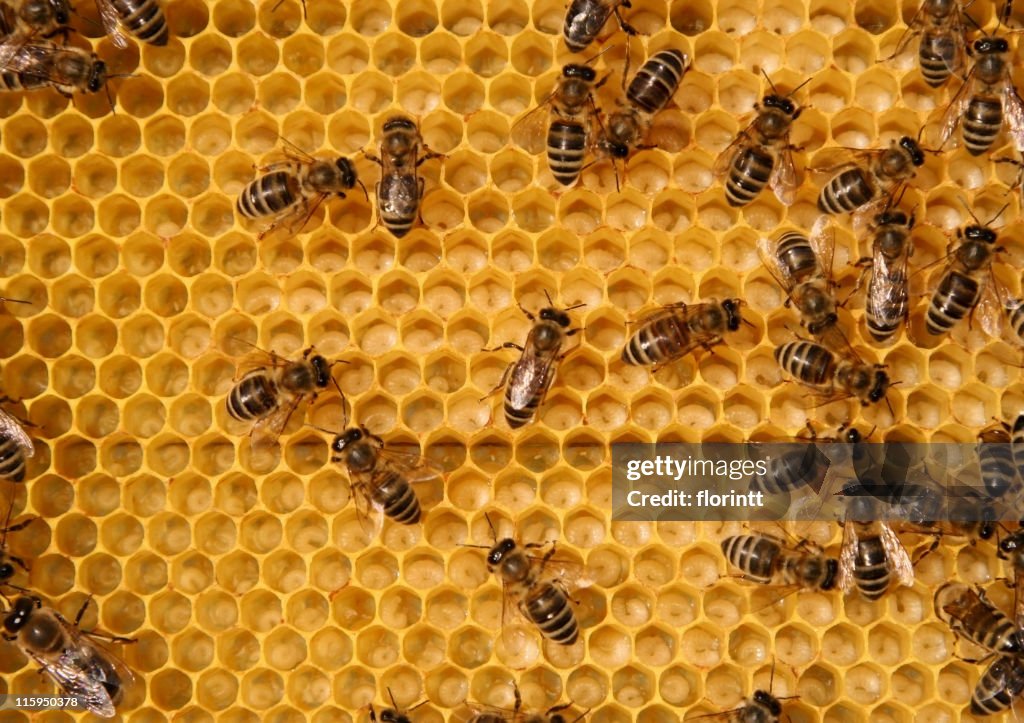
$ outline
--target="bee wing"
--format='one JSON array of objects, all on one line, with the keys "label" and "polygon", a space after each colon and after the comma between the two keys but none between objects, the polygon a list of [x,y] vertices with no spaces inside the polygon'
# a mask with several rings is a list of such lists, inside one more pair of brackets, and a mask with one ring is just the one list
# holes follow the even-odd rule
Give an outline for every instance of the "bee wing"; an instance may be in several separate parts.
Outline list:
[{"label": "bee wing", "polygon": [[766,237],[761,237],[758,241],[758,254],[767,270],[780,286],[788,295],[793,289],[795,285],[795,280],[788,272],[779,261],[776,251],[777,245],[775,241]]},{"label": "bee wing", "polygon": [[34,454],[34,446],[30,438],[18,420],[0,407],[0,436],[6,436],[12,439],[22,450],[26,457],[32,457]]},{"label": "bee wing", "polygon": [[279,405],[275,410],[265,417],[256,421],[251,429],[252,448],[257,449],[263,449],[275,445],[295,410],[303,398],[302,394],[291,400]]},{"label": "bee wing", "polygon": [[[543,568],[543,579],[550,580],[563,588],[567,593],[573,590],[591,586],[593,582],[587,574],[585,566],[581,562],[556,555],[546,561]],[[530,559],[537,565],[543,564],[543,556],[529,555]]]},{"label": "bee wing", "polygon": [[739,132],[736,137],[719,155],[713,167],[713,174],[720,182],[725,179],[728,175],[736,155],[751,142],[747,129]]},{"label": "bee wing", "polygon": [[547,141],[547,133],[550,105],[554,93],[542,103],[519,118],[513,125],[511,129],[511,138],[514,143],[531,154],[538,154],[545,150]]},{"label": "bee wing", "polygon": [[922,3],[908,24],[906,29],[900,38],[893,52],[886,60],[890,60],[897,57],[906,51],[907,47],[912,40],[921,33],[924,22],[924,3]]},{"label": "bee wing", "polygon": [[116,713],[106,683],[123,688],[135,678],[132,672],[116,654],[93,640],[89,634],[83,632],[60,617],[56,616],[59,623],[67,634],[70,644],[58,657],[56,661],[48,661],[36,656],[32,656],[63,690],[71,696],[80,698],[91,712],[102,717],[111,717]]},{"label": "bee wing", "polygon": [[982,329],[990,336],[995,339],[1001,338],[1003,332],[1005,319],[1004,314],[1005,302],[1000,298],[999,283],[990,269],[990,271],[975,311],[979,316]]},{"label": "bee wing", "polygon": [[364,532],[371,541],[377,538],[383,526],[384,520],[383,506],[372,499],[370,492],[374,482],[371,474],[349,472],[350,480],[350,487],[357,517]]},{"label": "bee wing", "polygon": [[913,563],[908,552],[894,531],[887,523],[883,522],[880,526],[880,537],[882,545],[888,556],[890,567],[900,584],[904,586],[912,586],[914,581]]},{"label": "bee wing", "polygon": [[941,130],[941,144],[944,145],[954,133],[962,118],[970,99],[974,95],[975,77],[973,68],[951,102],[943,119]]},{"label": "bee wing", "polygon": [[883,210],[898,193],[901,183],[885,191],[880,192],[877,197],[857,209],[852,216],[852,223],[855,235],[860,238],[869,232],[873,219]]},{"label": "bee wing", "polygon": [[40,666],[69,697],[76,697],[91,712],[99,717],[109,718],[115,715],[115,708],[108,692],[101,680],[93,679],[83,665],[79,656],[70,656],[65,651],[56,662],[51,662],[30,652],[30,657]]},{"label": "bee wing", "polygon": [[401,452],[385,447],[378,452],[382,461],[400,470],[410,484],[420,483],[443,477],[444,471],[432,461],[420,455]]},{"label": "bee wing", "polygon": [[874,249],[870,281],[867,294],[867,305],[878,319],[886,326],[896,325],[908,315],[908,262],[912,244],[908,237],[903,252],[894,259],[890,260],[881,252],[876,242]]},{"label": "bee wing", "polygon": [[634,321],[630,322],[630,325],[636,327],[642,327],[669,317],[685,313],[690,306],[682,302],[662,306],[656,310],[640,317]]},{"label": "bee wing", "polygon": [[520,359],[514,365],[509,377],[507,401],[515,409],[525,409],[535,397],[539,395],[538,408],[554,379],[555,354],[541,356],[535,351],[532,339],[534,332],[531,331]]},{"label": "bee wing", "polygon": [[830,216],[822,215],[814,224],[808,239],[817,257],[820,268],[831,287],[832,284],[832,275],[835,247],[835,231]]},{"label": "bee wing", "polygon": [[1009,71],[1002,87],[1003,106],[1010,135],[1013,140],[1015,148],[1019,151],[1024,151],[1024,102],[1016,89]]},{"label": "bee wing", "polygon": [[129,39],[122,29],[119,14],[116,8],[110,0],[96,0],[96,5],[101,22],[105,31],[110,37],[114,45],[121,49],[125,49],[129,47]]},{"label": "bee wing", "polygon": [[855,568],[859,542],[856,525],[847,521],[843,526],[843,540],[839,558],[838,585],[844,594],[848,594],[853,586],[853,573]]},{"label": "bee wing", "polygon": [[779,154],[769,180],[769,184],[779,201],[785,205],[789,206],[795,201],[798,183],[792,151],[787,143]]}]

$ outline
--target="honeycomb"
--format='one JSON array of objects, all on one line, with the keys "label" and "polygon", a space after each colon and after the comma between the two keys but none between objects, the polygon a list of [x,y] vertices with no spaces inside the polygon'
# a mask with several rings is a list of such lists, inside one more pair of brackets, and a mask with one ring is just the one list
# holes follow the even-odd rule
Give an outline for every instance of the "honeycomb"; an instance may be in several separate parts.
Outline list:
[{"label": "honeycomb", "polygon": [[[38,440],[27,483],[0,488],[15,521],[40,518],[8,539],[11,552],[32,562],[26,582],[69,617],[92,595],[84,625],[139,639],[121,651],[138,676],[119,712],[127,721],[358,721],[393,697],[419,723],[448,720],[473,703],[511,708],[514,680],[532,711],[570,701],[593,722],[667,723],[736,707],[758,687],[782,696],[792,723],[961,722],[980,668],[956,657],[953,636],[932,613],[932,590],[947,579],[986,584],[1005,574],[991,545],[943,544],[917,566],[914,587],[895,589],[879,604],[821,593],[780,596],[732,578],[717,544],[736,524],[610,522],[610,443],[792,437],[810,416],[829,426],[857,417],[885,439],[969,442],[994,416],[1011,417],[1024,406],[1017,348],[960,324],[948,342],[923,336],[920,303],[910,332],[879,348],[862,331],[857,346],[898,380],[887,407],[806,409],[801,388],[783,382],[772,349],[791,335],[795,320],[756,254],[757,239],[785,226],[809,229],[817,216],[813,173],[789,208],[766,192],[744,209],[731,209],[710,170],[766,89],[761,69],[787,91],[808,78],[792,140],[809,166],[835,146],[872,147],[936,121],[951,93],[926,87],[910,54],[886,62],[916,9],[913,2],[810,0],[635,0],[626,17],[642,34],[628,44],[633,68],[658,49],[681,48],[693,61],[672,106],[657,116],[650,147],[632,156],[619,176],[607,162],[588,166],[577,188],[558,188],[541,154],[508,141],[515,120],[545,98],[565,61],[562,0],[374,0],[285,2],[168,0],[169,45],[118,50],[87,22],[81,31],[115,70],[116,112],[100,94],[69,101],[53,93],[0,94],[0,292],[29,303],[0,309],[0,381]],[[256,450],[222,402],[251,343],[292,357],[308,346],[349,363],[335,368],[355,418],[391,442],[420,448],[447,472],[444,488],[430,491],[422,527],[386,525],[377,539],[360,525],[343,471],[329,463],[328,436],[294,419],[278,450]],[[370,189],[378,171],[359,151],[375,149],[383,119],[399,111],[418,118],[426,144],[447,157],[424,164],[423,223],[399,241],[376,225],[373,201],[357,193],[326,205],[300,235],[257,239],[232,212],[235,198],[282,136],[308,152],[351,156]],[[484,513],[526,541],[558,540],[563,553],[582,562],[593,584],[577,591],[583,641],[564,649],[531,636],[500,637],[501,593],[474,544],[491,542]],[[1024,255],[1012,169],[956,148],[929,155],[904,203],[917,208],[915,267],[942,257],[952,231],[967,220],[961,196],[984,218],[1005,204],[1001,280],[1017,295]],[[585,327],[534,425],[511,434],[490,391],[513,354],[480,350],[525,338],[529,325],[516,303],[536,311],[548,293]],[[628,321],[654,305],[713,297],[742,297],[750,323],[720,348],[652,374],[619,361]],[[10,644],[1,644],[0,692],[45,692],[51,686]],[[837,231],[839,281],[852,290],[863,249],[846,224]],[[309,410],[308,424],[337,430],[343,414],[337,397],[325,393]],[[617,34],[597,64],[620,75],[627,48]],[[844,322],[863,328],[861,300],[844,309]],[[600,90],[602,105],[622,94],[617,75]],[[969,10],[979,22],[995,25],[990,3]],[[834,545],[838,531],[823,525],[811,537]],[[0,721],[28,721],[26,712],[2,711]],[[1010,593],[996,583],[990,593],[1007,607]],[[63,721],[75,715],[50,711],[37,720]]]}]

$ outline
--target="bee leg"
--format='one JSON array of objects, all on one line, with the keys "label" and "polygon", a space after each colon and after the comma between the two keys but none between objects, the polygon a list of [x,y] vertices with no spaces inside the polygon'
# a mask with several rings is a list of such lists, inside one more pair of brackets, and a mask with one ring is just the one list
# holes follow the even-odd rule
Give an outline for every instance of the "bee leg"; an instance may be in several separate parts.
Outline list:
[{"label": "bee leg", "polygon": [[[417,178],[419,195],[418,198],[421,199],[425,196],[425,180],[422,178]],[[417,203],[417,215],[418,221],[421,225],[425,225],[422,216],[422,208],[421,204]]]},{"label": "bee leg", "polygon": [[[621,30],[628,35],[640,35],[639,31],[623,19],[619,7],[616,7],[613,12],[617,20]],[[631,3],[626,0],[620,3],[620,7],[632,8]]]},{"label": "bee leg", "polygon": [[515,363],[510,363],[506,368],[498,384],[489,392],[478,400],[482,402],[502,389],[505,385],[507,381],[514,364]]},{"label": "bee leg", "polygon": [[20,531],[20,530],[25,528],[37,519],[37,517],[33,517],[16,525],[6,528],[1,531],[5,534],[8,533]]},{"label": "bee leg", "polygon": [[369,718],[372,723],[377,723],[377,719],[375,711],[371,702],[368,707],[369,707]]},{"label": "bee leg", "polygon": [[444,159],[445,155],[441,153],[435,152],[424,146],[426,151],[423,156],[417,159],[416,167],[418,167],[428,160],[435,159]]},{"label": "bee leg", "polygon": [[383,164],[380,158],[364,151],[362,151],[363,156],[368,160],[372,162],[382,166]]}]

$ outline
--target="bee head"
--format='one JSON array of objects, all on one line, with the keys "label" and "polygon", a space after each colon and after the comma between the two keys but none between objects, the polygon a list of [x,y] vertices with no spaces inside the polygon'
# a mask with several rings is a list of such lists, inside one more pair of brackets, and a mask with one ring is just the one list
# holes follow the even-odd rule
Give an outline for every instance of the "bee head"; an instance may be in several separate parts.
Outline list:
[{"label": "bee head", "polygon": [[825,564],[825,576],[820,586],[823,591],[827,591],[833,589],[836,584],[838,576],[838,561],[829,557]]},{"label": "bee head", "polygon": [[13,577],[15,570],[13,563],[5,562],[0,563],[0,582],[8,580]]},{"label": "bee head", "polygon": [[921,167],[924,163],[924,154],[919,145],[914,139],[907,136],[902,136],[899,141],[899,146],[908,153],[914,166]]},{"label": "bee head", "polygon": [[89,92],[94,93],[102,89],[106,82],[107,74],[106,64],[101,60],[95,59],[90,70],[87,83],[87,88]]},{"label": "bee head", "polygon": [[514,550],[517,546],[514,540],[510,538],[505,538],[494,545],[489,552],[487,558],[487,563],[490,569],[492,570],[500,566],[508,554]]},{"label": "bee head", "polygon": [[888,389],[890,385],[890,380],[886,372],[881,369],[876,369],[874,375],[874,382],[868,396],[871,403],[876,403],[885,398]]},{"label": "bee head", "polygon": [[968,241],[979,241],[990,244],[994,244],[997,240],[997,236],[996,232],[986,226],[976,225],[970,225],[963,230],[962,237]]},{"label": "bee head", "polygon": [[1018,552],[1024,548],[1024,529],[1008,536],[999,542],[999,550],[1006,555],[1011,555]]},{"label": "bee head", "polygon": [[380,712],[379,720],[383,723],[400,723],[407,719],[396,711],[392,709],[386,709]]},{"label": "bee head", "polygon": [[608,153],[611,157],[618,159],[625,159],[629,156],[630,148],[628,144],[608,139],[604,139],[601,144],[603,150]]},{"label": "bee head", "polygon": [[336,161],[336,166],[341,175],[342,185],[346,188],[353,188],[357,180],[357,176],[354,166],[349,159],[342,157]]},{"label": "bee head", "polygon": [[863,442],[863,435],[855,428],[849,428],[844,435],[844,441],[849,444],[857,444]]},{"label": "bee head", "polygon": [[568,314],[561,310],[550,307],[545,307],[540,312],[540,319],[547,321],[552,321],[564,328],[568,328],[571,322]]},{"label": "bee head", "polygon": [[576,78],[581,79],[587,82],[592,82],[596,80],[596,71],[591,67],[581,64],[568,64],[563,67],[562,74],[564,78]]},{"label": "bee head", "polygon": [[548,716],[548,723],[565,723],[565,717],[558,713]]},{"label": "bee head", "polygon": [[[980,524],[978,532],[978,537],[983,540],[989,540],[995,535],[996,529],[996,525],[994,521],[987,519]],[[991,508],[986,508],[986,514],[991,512]]]},{"label": "bee head", "polygon": [[877,226],[883,226],[892,225],[912,227],[914,222],[913,215],[908,219],[907,215],[901,211],[895,210],[888,210],[878,214],[875,218],[875,222]]},{"label": "bee head", "polygon": [[5,618],[3,624],[5,629],[8,633],[15,634],[19,632],[28,622],[34,609],[40,605],[39,600],[31,597],[19,597],[13,605],[10,611]]},{"label": "bee head", "polygon": [[986,36],[976,40],[973,47],[975,52],[979,54],[992,54],[1008,52],[1009,48],[1006,38]]},{"label": "bee head", "polygon": [[762,690],[756,690],[753,696],[753,700],[758,704],[768,709],[771,714],[776,717],[780,716],[782,711],[781,702],[769,693]]},{"label": "bee head", "polygon": [[737,298],[732,299],[727,299],[722,302],[722,309],[727,313],[727,327],[729,331],[737,331],[742,321],[740,310],[742,302]]},{"label": "bee head", "polygon": [[318,354],[313,356],[309,361],[315,372],[315,383],[318,388],[325,388],[330,382],[330,363],[322,356]]},{"label": "bee head", "polygon": [[396,130],[404,130],[415,131],[415,124],[408,118],[404,116],[395,116],[385,121],[382,129],[384,133],[387,133]]},{"label": "bee head", "polygon": [[776,109],[788,116],[795,119],[800,114],[800,110],[792,100],[786,97],[775,94],[771,94],[764,97],[762,103],[766,107]]},{"label": "bee head", "polygon": [[357,428],[351,428],[336,436],[331,445],[332,450],[335,454],[339,454],[343,453],[345,449],[363,439],[363,433],[361,429]]}]

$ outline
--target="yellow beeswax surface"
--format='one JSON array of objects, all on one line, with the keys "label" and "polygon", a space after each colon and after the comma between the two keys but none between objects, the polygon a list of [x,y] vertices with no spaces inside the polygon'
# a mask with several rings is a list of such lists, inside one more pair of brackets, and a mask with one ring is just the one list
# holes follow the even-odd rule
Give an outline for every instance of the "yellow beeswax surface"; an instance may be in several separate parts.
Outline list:
[{"label": "yellow beeswax surface", "polygon": [[[991,544],[943,544],[916,568],[917,581],[874,604],[834,594],[781,595],[731,578],[717,542],[737,525],[610,522],[610,442],[768,439],[797,433],[809,415],[827,427],[854,417],[882,439],[970,441],[995,416],[1015,415],[1024,405],[1019,351],[961,323],[948,340],[905,335],[880,348],[863,331],[861,295],[848,302],[841,315],[865,358],[889,365],[892,407],[805,409],[805,390],[783,380],[772,353],[798,326],[756,253],[757,239],[782,227],[811,228],[820,178],[809,177],[788,209],[767,192],[741,211],[729,206],[710,169],[766,90],[761,68],[785,91],[813,78],[794,98],[805,107],[792,135],[802,167],[836,146],[879,146],[937,119],[951,93],[925,86],[910,54],[885,63],[917,7],[874,0],[635,0],[626,17],[643,34],[629,44],[634,68],[659,49],[681,48],[693,59],[674,104],[657,116],[650,148],[630,157],[618,191],[610,164],[595,163],[572,190],[556,185],[542,156],[509,142],[512,123],[546,97],[568,55],[561,40],[562,0],[307,0],[308,20],[297,1],[174,0],[164,3],[173,36],[168,46],[118,50],[92,26],[82,28],[115,72],[116,114],[101,94],[69,102],[52,92],[0,95],[0,292],[29,302],[0,309],[0,384],[33,423],[37,449],[26,484],[2,484],[3,503],[14,498],[14,519],[42,518],[9,539],[10,551],[32,562],[26,582],[71,618],[88,594],[97,602],[82,623],[139,639],[122,653],[139,678],[119,711],[127,721],[362,721],[367,703],[383,706],[389,689],[418,723],[439,723],[463,712],[467,701],[510,707],[515,679],[530,710],[570,701],[593,722],[665,723],[734,707],[770,680],[792,723],[940,723],[972,720],[964,711],[981,668],[956,658],[953,637],[932,613],[932,590],[950,577],[985,584],[1005,574]],[[250,343],[293,358],[308,346],[350,363],[334,368],[356,418],[392,443],[417,443],[448,472],[443,488],[422,491],[429,510],[421,527],[387,525],[376,540],[360,524],[343,471],[330,463],[329,436],[293,420],[278,450],[257,452],[222,403]],[[557,539],[564,554],[581,561],[594,584],[577,592],[583,640],[568,649],[544,643],[528,630],[500,640],[501,596],[479,550],[458,545],[491,541],[483,512],[526,541]],[[961,195],[984,220],[1006,202],[1002,281],[1016,295],[1023,253],[1012,169],[949,148],[928,158],[903,206],[917,208],[915,267],[937,260],[965,216]],[[280,136],[311,153],[351,156],[371,193],[328,202],[302,234],[257,239],[232,208],[257,163],[281,147]],[[516,305],[537,311],[547,290],[584,328],[535,424],[512,434],[489,393],[513,355],[480,349],[524,339],[530,325]],[[619,361],[629,319],[660,304],[727,296],[742,297],[749,322],[713,355],[691,357],[654,375]],[[424,163],[423,223],[399,241],[376,225],[372,190],[380,171],[358,152],[376,152],[382,121],[398,112],[417,118],[426,143],[447,158]],[[42,692],[51,686],[11,645],[0,645],[0,692]],[[860,273],[848,265],[868,252],[845,223],[837,231],[836,271],[846,297]],[[598,98],[608,108],[619,95],[625,47],[616,33],[596,67],[615,71]],[[343,423],[337,396],[324,393],[306,420],[331,430]],[[978,2],[971,15],[994,27],[991,4]],[[838,531],[821,524],[812,537],[837,543]],[[59,722],[80,716],[51,711],[33,719]],[[1012,597],[1000,582],[991,592],[1007,609]],[[28,714],[6,711],[0,721],[28,721]]]}]

